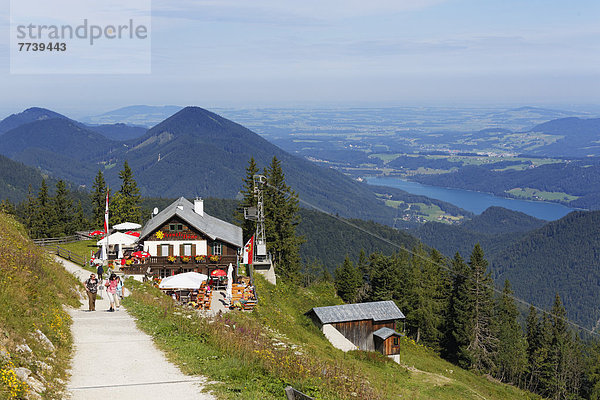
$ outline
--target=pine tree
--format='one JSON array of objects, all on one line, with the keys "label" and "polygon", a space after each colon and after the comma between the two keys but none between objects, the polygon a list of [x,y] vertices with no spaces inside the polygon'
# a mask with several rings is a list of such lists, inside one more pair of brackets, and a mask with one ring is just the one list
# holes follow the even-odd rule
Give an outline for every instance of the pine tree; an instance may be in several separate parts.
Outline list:
[{"label": "pine tree", "polygon": [[455,364],[459,364],[459,348],[466,345],[468,342],[467,329],[463,329],[469,321],[468,319],[470,314],[464,293],[466,292],[466,282],[469,273],[468,266],[457,251],[451,263],[451,270],[452,272],[450,292],[447,304],[446,319],[444,325],[444,337],[442,341],[442,356]]},{"label": "pine tree", "polygon": [[400,286],[401,268],[401,260],[399,256],[390,257],[377,253],[373,253],[370,257],[369,263],[371,287],[371,301],[393,300],[398,298]]},{"label": "pine tree", "polygon": [[571,398],[575,397],[578,393],[581,385],[581,376],[582,372],[580,348],[578,341],[573,340],[572,334],[568,329],[566,321],[566,312],[558,294],[556,294],[551,312],[552,340],[549,359],[552,370],[550,380],[550,385],[546,394],[549,397],[557,400]]},{"label": "pine tree", "polygon": [[342,265],[336,268],[334,275],[335,275],[335,284],[337,293],[345,303],[355,303],[358,294],[358,290],[362,283],[362,278],[361,273],[357,267],[351,262],[347,254]]},{"label": "pine tree", "polygon": [[470,289],[470,296],[473,301],[473,328],[471,341],[466,349],[470,354],[471,362],[471,367],[477,371],[488,372],[492,370],[494,366],[493,361],[497,340],[494,336],[494,311],[493,282],[487,268],[488,263],[479,244],[476,244],[470,258],[471,279],[472,285]]},{"label": "pine tree", "polygon": [[371,286],[368,260],[364,249],[361,249],[356,267],[360,271],[361,275],[361,284],[358,290],[356,301],[358,302],[362,302],[371,297]]},{"label": "pine tree", "polygon": [[73,223],[76,231],[86,230],[89,226],[89,222],[87,217],[84,212],[81,201],[78,201],[78,203]]},{"label": "pine tree", "polygon": [[133,176],[133,172],[129,166],[127,161],[125,161],[122,169],[119,173],[119,177],[121,180],[121,186],[119,190],[112,198],[112,203],[109,203],[110,211],[111,225],[118,224],[124,222],[128,222],[141,223],[141,208],[139,204],[141,197],[139,189]]},{"label": "pine tree", "polygon": [[16,207],[11,201],[7,199],[3,199],[0,203],[0,212],[2,212],[6,214],[15,215],[16,215]]},{"label": "pine tree", "polygon": [[69,197],[69,193],[63,180],[59,180],[56,185],[56,191],[54,196],[51,200],[52,218],[49,228],[52,236],[56,237],[74,234],[75,230],[73,224],[74,214],[72,206],[72,201]]},{"label": "pine tree", "polygon": [[268,250],[273,256],[276,274],[288,281],[295,281],[299,278],[300,264],[299,247],[303,239],[296,234],[296,228],[299,222],[299,213],[298,196],[285,182],[285,177],[279,160],[274,156],[271,163],[265,171],[267,182],[264,193],[265,228]]},{"label": "pine tree", "polygon": [[506,279],[502,295],[498,302],[498,310],[497,314],[498,322],[498,350],[495,357],[496,370],[495,375],[497,379],[519,385],[527,367],[527,343],[524,337],[523,332],[517,320],[519,313],[513,299],[513,293],[508,280]]},{"label": "pine tree", "polygon": [[236,219],[242,227],[243,233],[244,243],[246,243],[256,231],[256,222],[244,218],[244,208],[255,207],[257,206],[257,199],[254,192],[254,176],[260,171],[253,157],[249,161],[246,170],[246,175],[243,181],[243,187],[240,192],[243,197],[239,207],[235,214]]},{"label": "pine tree", "polygon": [[589,395],[590,400],[600,400],[600,342],[596,341],[591,347],[590,345],[590,350],[587,361],[588,369],[588,379],[590,384]]},{"label": "pine tree", "polygon": [[31,222],[31,229],[34,238],[40,238],[49,237],[50,233],[50,224],[54,219],[52,207],[47,184],[44,178],[41,184],[35,204],[35,208],[33,211],[33,216]]},{"label": "pine tree", "polygon": [[468,268],[464,279],[456,290],[453,307],[455,321],[453,331],[454,339],[458,348],[457,359],[460,366],[483,372],[490,372],[494,367],[493,359],[498,339],[494,335],[494,313],[493,282],[488,272],[486,272],[487,263],[480,245],[476,244],[471,254]]},{"label": "pine tree", "polygon": [[414,335],[417,342],[422,341],[431,346],[438,347],[442,336],[443,313],[446,307],[446,299],[445,286],[446,275],[441,269],[437,261],[433,260],[425,251],[422,245],[413,250],[413,256],[401,281],[401,291],[400,296],[403,300],[403,304],[406,316],[406,324],[410,332]]},{"label": "pine tree", "polygon": [[527,352],[528,363],[527,370],[527,380],[524,386],[526,389],[532,392],[537,392],[539,384],[543,361],[547,356],[543,350],[544,344],[541,329],[541,325],[535,307],[531,305],[529,311],[526,321],[526,330]]},{"label": "pine tree", "polygon": [[93,211],[92,224],[96,227],[103,227],[104,223],[106,194],[107,188],[102,171],[99,170],[95,178],[92,188],[91,198]]},{"label": "pine tree", "polygon": [[33,186],[29,185],[28,190],[28,194],[26,199],[22,208],[22,212],[21,219],[24,223],[25,226],[28,231],[31,238],[37,238],[39,237],[38,233],[36,229],[37,221],[36,222],[37,214],[37,198],[34,196],[32,187]]}]

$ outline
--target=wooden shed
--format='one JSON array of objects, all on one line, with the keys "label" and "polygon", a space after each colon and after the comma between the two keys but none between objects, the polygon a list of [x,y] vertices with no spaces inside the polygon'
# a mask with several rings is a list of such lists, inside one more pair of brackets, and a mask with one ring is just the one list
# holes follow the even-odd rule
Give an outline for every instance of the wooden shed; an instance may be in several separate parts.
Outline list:
[{"label": "wooden shed", "polygon": [[380,352],[385,355],[393,355],[400,354],[400,340],[401,334],[387,327],[383,327],[373,333],[374,340],[375,350]]},{"label": "wooden shed", "polygon": [[[360,350],[373,351],[378,350],[385,354],[398,354],[396,353],[386,353],[378,348],[374,334],[376,332],[383,332],[388,335],[390,331],[395,333],[396,321],[405,317],[393,301],[380,301],[374,302],[348,304],[336,306],[316,307],[307,313],[319,327],[322,331],[325,324],[333,327]],[[393,336],[397,338],[399,336],[389,335],[384,339],[376,339],[384,342]],[[394,338],[391,339],[390,351],[394,351],[393,348]],[[378,346],[385,351],[385,347]],[[385,327],[386,331],[380,331]]]}]

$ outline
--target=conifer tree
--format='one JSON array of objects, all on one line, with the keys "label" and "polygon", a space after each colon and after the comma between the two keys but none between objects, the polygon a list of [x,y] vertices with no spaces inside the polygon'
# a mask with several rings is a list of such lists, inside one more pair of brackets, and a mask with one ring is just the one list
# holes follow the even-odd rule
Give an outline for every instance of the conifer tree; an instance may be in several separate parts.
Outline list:
[{"label": "conifer tree", "polygon": [[296,234],[296,228],[299,222],[299,213],[298,196],[285,182],[285,176],[281,167],[281,162],[274,156],[271,163],[265,170],[267,182],[264,193],[265,230],[268,249],[273,256],[276,274],[288,281],[295,281],[299,278],[300,264],[299,247],[303,239]]},{"label": "conifer tree", "polygon": [[54,219],[52,206],[47,185],[45,179],[43,179],[39,190],[35,204],[35,208],[33,211],[33,215],[31,223],[32,227],[31,229],[34,238],[40,238],[49,237],[50,231],[50,222]]},{"label": "conifer tree", "polygon": [[69,235],[73,234],[75,231],[73,224],[74,214],[72,206],[72,200],[68,198],[69,194],[64,181],[59,180],[56,185],[56,190],[55,194],[51,200],[52,217],[49,228],[51,236],[55,237]]},{"label": "conifer tree", "polygon": [[495,373],[496,378],[502,381],[520,385],[521,380],[527,367],[527,344],[521,328],[517,320],[519,313],[513,299],[513,293],[508,280],[506,280],[501,297],[498,302],[497,312],[498,328],[498,350],[495,357],[496,368]]},{"label": "conifer tree", "polygon": [[6,214],[15,215],[16,215],[16,207],[11,201],[7,199],[3,199],[0,203],[0,212],[2,212]]},{"label": "conifer tree", "polygon": [[476,244],[471,254],[468,268],[466,272],[466,278],[458,289],[454,301],[455,325],[453,334],[458,348],[457,359],[460,366],[483,372],[492,371],[494,366],[493,360],[497,342],[494,332],[494,314],[493,283],[490,275],[487,271],[487,261],[479,244]]},{"label": "conifer tree", "polygon": [[398,298],[400,285],[401,267],[401,260],[399,256],[390,257],[377,253],[373,253],[370,257],[369,263],[371,288],[371,301],[393,300]]},{"label": "conifer tree", "polygon": [[597,341],[591,346],[587,361],[589,367],[588,374],[588,379],[590,384],[589,395],[590,400],[600,400],[600,342]]},{"label": "conifer tree", "polygon": [[75,214],[73,223],[75,228],[75,230],[84,230],[88,228],[89,227],[89,223],[88,219],[85,214],[82,205],[81,200],[79,200],[78,203]]},{"label": "conifer tree", "polygon": [[244,208],[255,207],[257,206],[257,199],[254,192],[254,176],[260,171],[253,157],[251,157],[246,168],[246,175],[243,181],[243,187],[240,192],[243,197],[239,207],[235,214],[235,218],[242,227],[243,233],[244,243],[246,243],[256,231],[256,222],[244,218]]},{"label": "conifer tree", "polygon": [[32,187],[33,186],[29,185],[28,190],[28,194],[26,199],[22,208],[22,213],[21,218],[24,224],[28,231],[31,238],[35,238],[39,237],[36,229],[37,207],[37,198],[34,196]]},{"label": "conifer tree", "polygon": [[139,204],[141,197],[139,189],[133,176],[133,172],[129,166],[127,161],[125,161],[122,169],[119,173],[119,177],[121,180],[121,186],[119,190],[112,198],[110,205],[111,213],[110,212],[111,225],[127,222],[141,223],[141,208]]},{"label": "conifer tree", "polygon": [[364,249],[361,249],[356,267],[359,271],[361,275],[361,284],[358,290],[356,301],[358,302],[362,302],[371,297],[371,285],[370,280],[369,265],[367,257]]},{"label": "conifer tree", "polygon": [[443,313],[446,307],[445,279],[446,275],[440,268],[438,263],[430,257],[421,245],[413,250],[413,255],[401,282],[401,297],[406,315],[406,323],[408,328],[418,342],[422,340],[429,345],[438,347],[442,336]]},{"label": "conifer tree", "polygon": [[468,346],[471,317],[470,303],[467,300],[467,284],[469,273],[469,267],[457,251],[451,263],[452,281],[450,294],[447,306],[448,309],[444,332],[444,338],[442,342],[442,353],[443,357],[456,364],[460,361],[464,364],[468,364],[467,360],[459,360],[460,356],[460,348]]},{"label": "conifer tree", "polygon": [[527,380],[524,387],[531,392],[537,392],[544,361],[547,359],[547,355],[545,345],[542,334],[542,328],[535,307],[531,304],[526,321],[526,330],[527,352],[528,363],[527,372]]},{"label": "conifer tree", "polygon": [[552,320],[552,341],[549,360],[552,368],[550,379],[550,385],[546,394],[547,396],[557,400],[569,398],[574,398],[578,394],[581,384],[581,378],[582,370],[581,361],[581,356],[578,342],[574,340],[571,333],[568,329],[566,321],[566,311],[558,294],[557,293],[551,310]]},{"label": "conifer tree", "polygon": [[342,265],[336,268],[334,275],[335,275],[335,284],[337,293],[345,303],[355,303],[358,294],[358,290],[362,283],[362,278],[361,273],[358,268],[354,266],[354,265],[347,254]]},{"label": "conifer tree", "polygon": [[101,170],[99,170],[95,178],[92,188],[91,198],[93,211],[92,224],[96,227],[101,227],[104,225],[105,207],[106,194],[107,188],[105,180],[103,174]]},{"label": "conifer tree", "polygon": [[473,302],[473,329],[470,343],[466,349],[469,353],[471,361],[471,368],[480,371],[490,371],[494,368],[493,359],[497,343],[497,339],[494,335],[494,311],[493,282],[487,268],[488,263],[479,244],[476,244],[474,248],[469,261],[471,273],[471,285],[469,295]]}]

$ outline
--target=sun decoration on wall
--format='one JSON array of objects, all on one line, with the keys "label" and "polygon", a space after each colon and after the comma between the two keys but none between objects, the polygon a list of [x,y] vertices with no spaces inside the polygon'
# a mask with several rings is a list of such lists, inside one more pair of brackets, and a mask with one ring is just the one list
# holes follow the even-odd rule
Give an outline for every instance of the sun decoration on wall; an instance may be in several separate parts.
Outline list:
[{"label": "sun decoration on wall", "polygon": [[156,237],[159,239],[163,239],[164,237],[164,233],[162,231],[158,231],[157,233],[156,231]]}]

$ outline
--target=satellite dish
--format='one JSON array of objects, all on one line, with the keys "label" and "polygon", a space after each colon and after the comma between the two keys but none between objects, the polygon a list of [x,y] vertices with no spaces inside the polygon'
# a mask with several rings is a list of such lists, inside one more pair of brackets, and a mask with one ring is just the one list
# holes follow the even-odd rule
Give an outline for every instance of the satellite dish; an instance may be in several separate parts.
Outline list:
[{"label": "satellite dish", "polygon": [[155,207],[153,211],[153,215],[157,215],[159,211],[157,207]]}]

